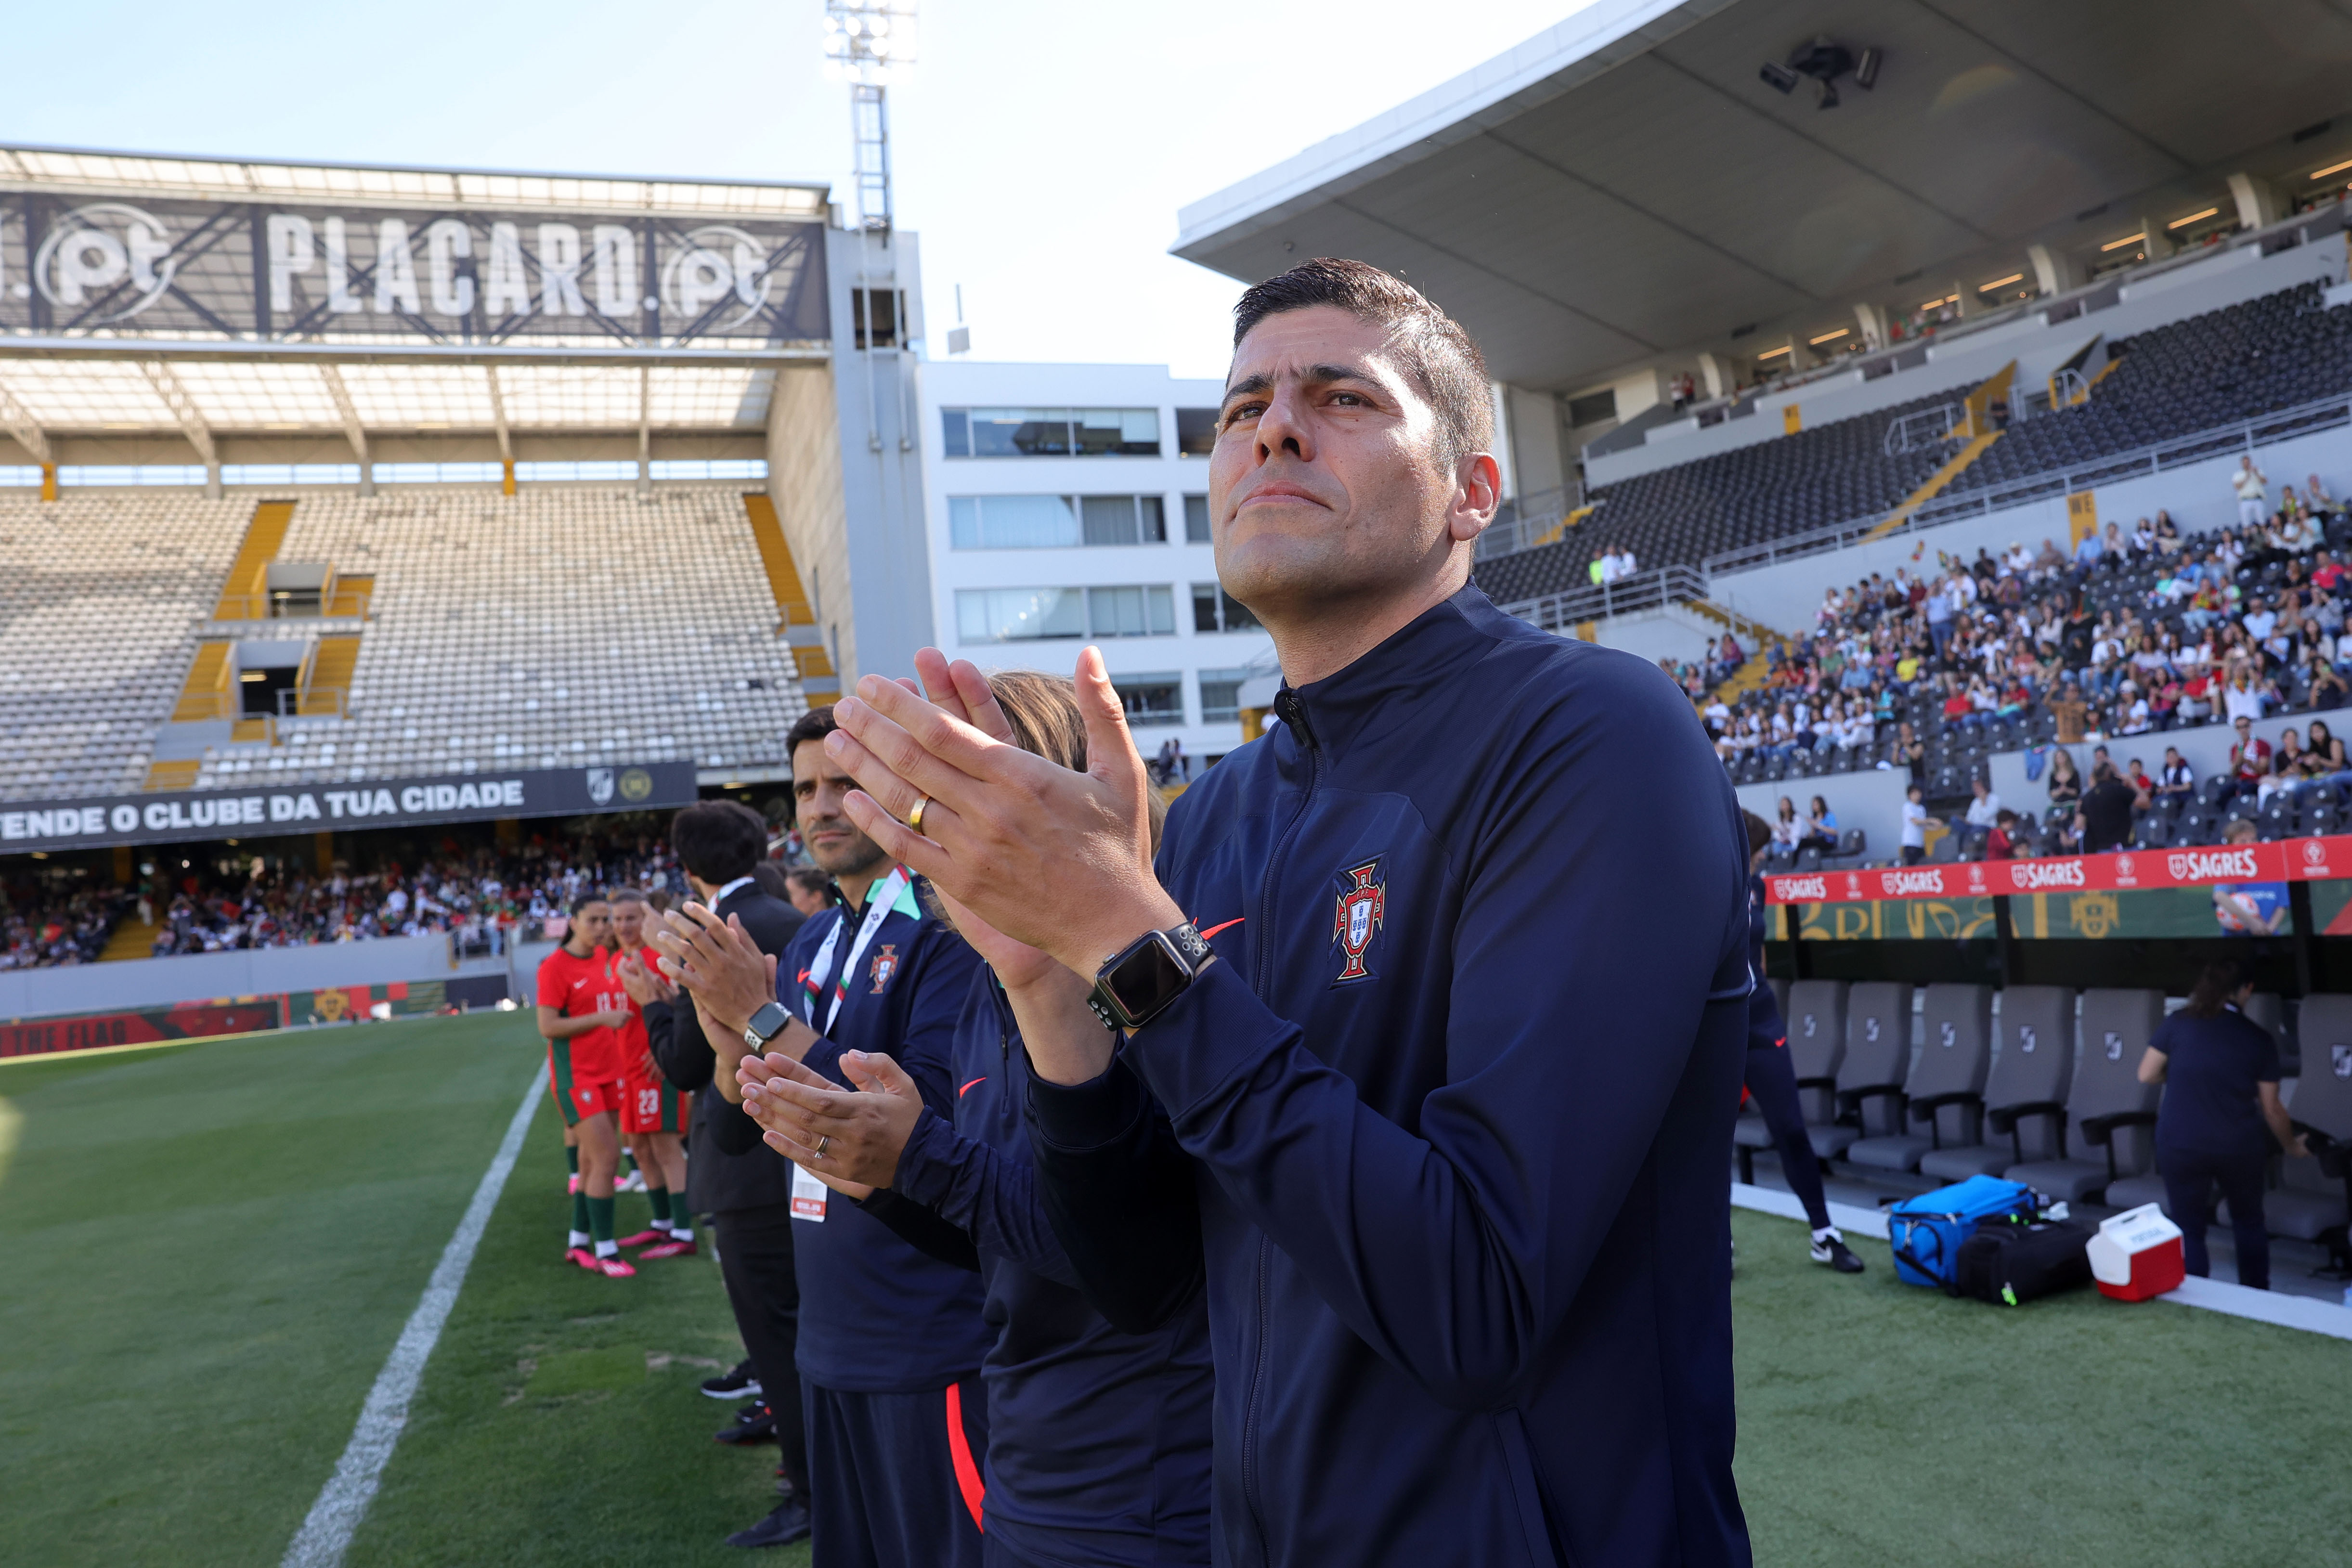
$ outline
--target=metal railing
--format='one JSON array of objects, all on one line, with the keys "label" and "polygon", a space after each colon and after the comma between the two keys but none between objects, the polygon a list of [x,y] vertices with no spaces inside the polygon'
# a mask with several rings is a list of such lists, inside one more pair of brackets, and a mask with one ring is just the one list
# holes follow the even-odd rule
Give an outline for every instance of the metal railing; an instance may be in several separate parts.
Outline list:
[{"label": "metal railing", "polygon": [[1478,537],[1474,558],[1483,561],[1551,542],[1570,511],[1582,503],[1580,491],[1572,486],[1538,492],[1503,502],[1493,523]]},{"label": "metal railing", "polygon": [[[2338,395],[2243,419],[2186,436],[2130,450],[2076,466],[2049,470],[1933,498],[1888,528],[1882,537],[1900,537],[1959,519],[1982,516],[2027,502],[2162,472],[2195,462],[2352,423],[2352,394]],[[1701,570],[1707,577],[1832,551],[1875,534],[1888,522],[1885,514],[1874,514],[1705,558]]]},{"label": "metal railing", "polygon": [[278,620],[364,619],[373,591],[369,589],[337,589],[316,597],[299,591],[280,590],[249,593],[224,593],[218,596],[211,619],[220,622],[250,622]]},{"label": "metal railing", "polygon": [[1611,582],[1538,597],[1500,606],[1504,612],[1549,631],[1566,632],[1581,623],[1707,597],[1707,580],[1703,571],[1686,565],[1675,565],[1632,575]]},{"label": "metal railing", "polygon": [[1893,456],[1950,444],[1958,440],[1965,412],[1958,403],[1947,403],[1905,415],[1890,423],[1882,440],[1884,455]]}]

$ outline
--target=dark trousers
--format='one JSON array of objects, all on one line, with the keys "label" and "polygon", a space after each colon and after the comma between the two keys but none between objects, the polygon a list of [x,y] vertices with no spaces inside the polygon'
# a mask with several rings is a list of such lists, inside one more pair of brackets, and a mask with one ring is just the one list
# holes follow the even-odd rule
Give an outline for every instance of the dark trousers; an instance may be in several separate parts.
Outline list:
[{"label": "dark trousers", "polygon": [[2165,1210],[2183,1234],[2184,1262],[2189,1275],[2210,1276],[2210,1258],[2206,1239],[2210,1198],[2216,1183],[2230,1207],[2240,1284],[2266,1291],[2269,1283],[2269,1248],[2263,1209],[2264,1155],[2260,1150],[2236,1155],[2221,1155],[2159,1145],[2157,1161],[2166,1186]]},{"label": "dark trousers", "polygon": [[808,1447],[795,1354],[799,1294],[794,1269],[793,1220],[787,1205],[721,1211],[712,1216],[725,1286],[740,1335],[777,1423],[781,1471],[804,1500],[810,1496]]},{"label": "dark trousers", "polygon": [[1817,1160],[1807,1134],[1800,1093],[1786,1046],[1752,1046],[1746,1051],[1745,1084],[1766,1124],[1780,1158],[1784,1178],[1802,1204],[1811,1225],[1817,1229],[1831,1225]]},{"label": "dark trousers", "polygon": [[811,1494],[813,1568],[983,1568],[983,1480],[988,1428],[984,1386],[976,1374],[948,1388],[912,1394],[862,1394],[802,1385],[815,1484]]}]

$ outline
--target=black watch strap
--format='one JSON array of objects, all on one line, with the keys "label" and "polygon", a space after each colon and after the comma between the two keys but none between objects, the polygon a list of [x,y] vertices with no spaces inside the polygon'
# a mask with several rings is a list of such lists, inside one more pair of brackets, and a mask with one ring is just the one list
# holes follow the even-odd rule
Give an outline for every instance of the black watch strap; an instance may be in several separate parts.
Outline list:
[{"label": "black watch strap", "polygon": [[1189,920],[1164,931],[1150,932],[1110,958],[1098,970],[1087,1004],[1108,1029],[1120,1030],[1141,1027],[1172,1003],[1213,957],[1212,949]]}]

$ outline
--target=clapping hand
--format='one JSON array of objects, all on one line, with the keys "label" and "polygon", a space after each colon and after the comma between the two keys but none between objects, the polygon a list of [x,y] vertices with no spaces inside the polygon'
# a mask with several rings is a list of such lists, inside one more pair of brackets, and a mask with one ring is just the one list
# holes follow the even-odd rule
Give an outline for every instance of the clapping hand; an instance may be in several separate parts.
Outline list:
[{"label": "clapping hand", "polygon": [[898,1159],[924,1110],[918,1088],[894,1060],[886,1054],[851,1051],[841,1056],[842,1069],[860,1088],[845,1090],[782,1053],[745,1057],[736,1071],[744,1111],[759,1123],[768,1145],[835,1187],[856,1198],[894,1183]]}]

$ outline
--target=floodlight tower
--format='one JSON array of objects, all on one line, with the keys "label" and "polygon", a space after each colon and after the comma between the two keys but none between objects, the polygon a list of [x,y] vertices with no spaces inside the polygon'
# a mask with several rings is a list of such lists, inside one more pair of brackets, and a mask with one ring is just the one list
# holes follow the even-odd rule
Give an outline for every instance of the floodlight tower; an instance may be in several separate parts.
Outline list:
[{"label": "floodlight tower", "polygon": [[903,80],[915,57],[917,15],[914,0],[827,0],[824,23],[827,77],[850,82],[858,213],[861,228],[887,234],[893,225],[886,89],[889,83]]}]

